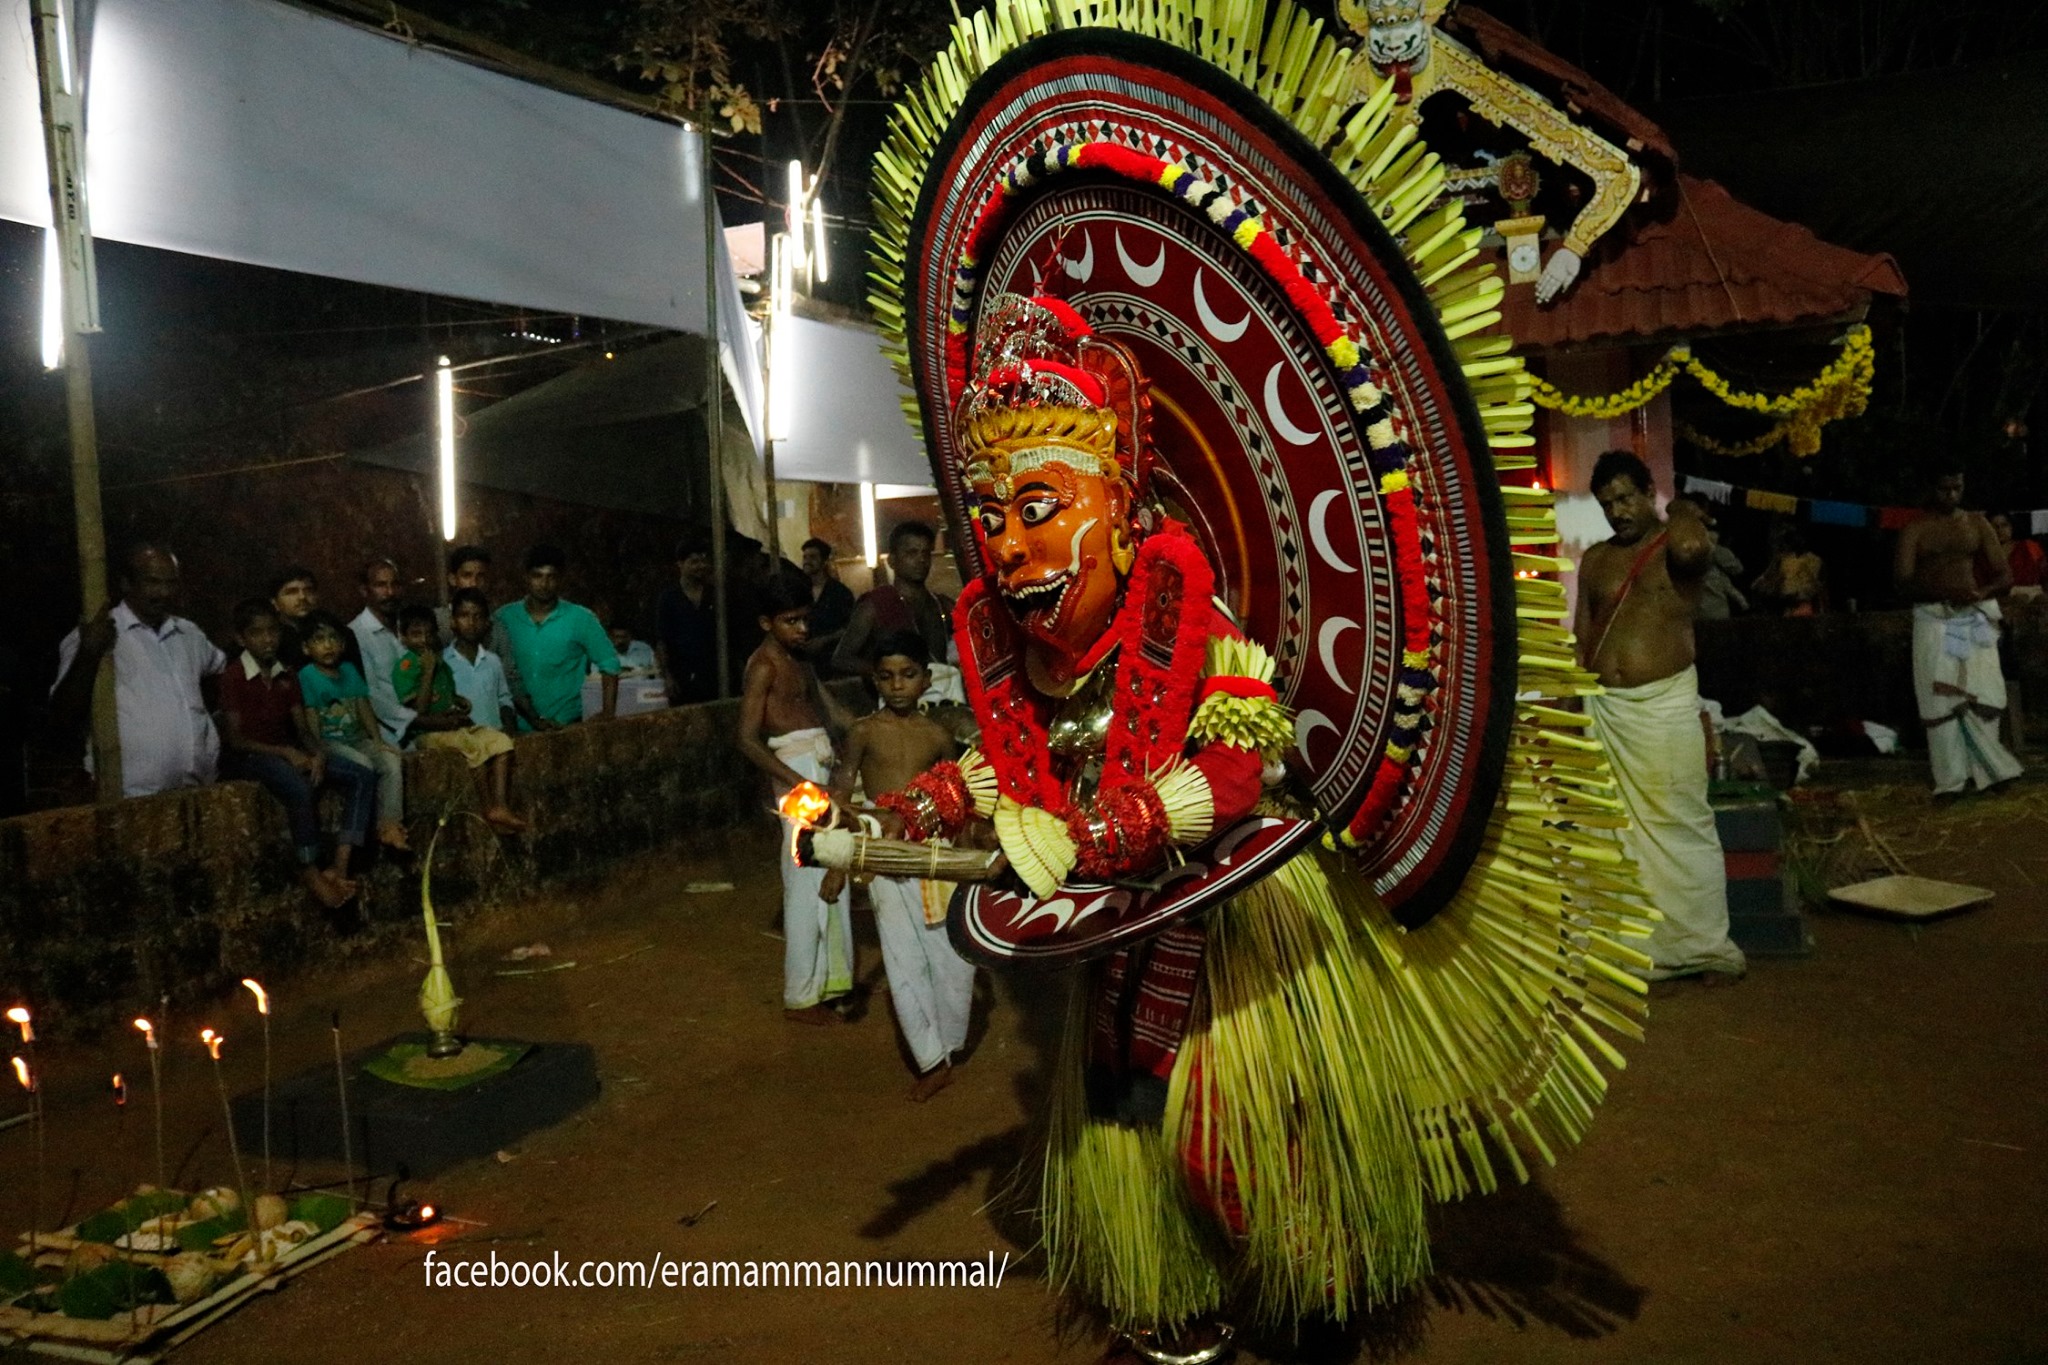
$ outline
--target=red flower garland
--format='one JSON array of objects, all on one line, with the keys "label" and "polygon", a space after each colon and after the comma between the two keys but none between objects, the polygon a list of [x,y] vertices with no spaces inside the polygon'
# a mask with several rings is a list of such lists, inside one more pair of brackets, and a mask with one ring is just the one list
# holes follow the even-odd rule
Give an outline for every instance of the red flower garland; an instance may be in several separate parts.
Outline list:
[{"label": "red flower garland", "polygon": [[[1103,642],[1119,645],[1101,791],[1105,793],[1144,778],[1184,752],[1198,684],[1206,664],[1207,640],[1218,621],[1211,603],[1215,580],[1204,556],[1185,527],[1171,521],[1142,542],[1120,606]],[[965,585],[954,614],[964,685],[983,730],[983,747],[1005,796],[1066,818],[1074,812],[1064,788],[1049,768],[1049,705],[1029,687],[1021,666],[1012,666],[992,681],[984,673],[981,656],[991,648],[1020,660],[1024,646],[1007,611],[991,597],[988,579],[979,579]],[[993,616],[1004,637],[984,642],[973,638],[979,622]],[[1170,605],[1177,608],[1167,639],[1153,638],[1169,624],[1155,616],[1148,634],[1146,617]],[[1171,578],[1179,579],[1172,603],[1154,603],[1154,591],[1165,592]],[[1147,645],[1167,647],[1162,663]]]}]

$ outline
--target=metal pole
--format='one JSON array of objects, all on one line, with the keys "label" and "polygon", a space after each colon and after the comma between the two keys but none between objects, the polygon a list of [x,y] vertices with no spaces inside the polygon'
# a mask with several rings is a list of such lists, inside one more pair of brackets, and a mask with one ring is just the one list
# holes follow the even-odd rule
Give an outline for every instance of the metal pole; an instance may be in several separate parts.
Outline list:
[{"label": "metal pole", "polygon": [[[81,588],[81,622],[88,621],[110,602],[88,334],[99,330],[93,251],[85,200],[83,101],[74,67],[76,34],[66,28],[68,16],[63,0],[35,0],[32,33],[38,71],[40,103],[63,309],[63,366],[74,493],[75,524]],[[117,801],[123,792],[112,653],[101,659],[92,692],[91,729],[98,800]]]},{"label": "metal pole", "polygon": [[706,432],[712,567],[715,602],[716,654],[718,697],[731,697],[730,658],[730,610],[727,587],[725,480],[723,474],[723,384],[720,363],[718,248],[721,226],[716,202],[712,139],[708,122],[696,129],[702,140],[701,163],[704,228],[706,337],[704,423]]}]

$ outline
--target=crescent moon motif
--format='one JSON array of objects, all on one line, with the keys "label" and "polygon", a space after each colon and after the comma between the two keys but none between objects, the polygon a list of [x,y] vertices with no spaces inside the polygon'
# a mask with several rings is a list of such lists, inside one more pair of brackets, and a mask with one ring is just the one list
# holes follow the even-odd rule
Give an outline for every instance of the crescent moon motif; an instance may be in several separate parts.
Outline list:
[{"label": "crescent moon motif", "polygon": [[1031,911],[1017,919],[1012,926],[1013,930],[1019,930],[1040,918],[1049,917],[1053,919],[1055,931],[1064,930],[1075,917],[1077,906],[1071,897],[1061,896],[1053,899],[1039,902]]},{"label": "crescent moon motif", "polygon": [[1166,243],[1161,240],[1155,261],[1148,266],[1139,266],[1125,249],[1119,231],[1115,234],[1114,242],[1118,257],[1130,280],[1140,288],[1149,289],[1157,285],[1163,276],[1167,257]]},{"label": "crescent moon motif", "polygon": [[1357,572],[1357,568],[1342,558],[1336,551],[1329,539],[1325,519],[1330,505],[1344,493],[1342,489],[1329,489],[1319,494],[1311,501],[1307,522],[1313,546],[1324,561],[1333,568],[1347,574]]},{"label": "crescent moon motif", "polygon": [[1201,323],[1210,336],[1219,342],[1226,344],[1234,343],[1242,337],[1250,325],[1251,317],[1250,313],[1232,325],[1224,323],[1209,304],[1205,297],[1202,272],[1197,271],[1194,286],[1193,297]]},{"label": "crescent moon motif", "polygon": [[1283,822],[1276,819],[1266,817],[1242,823],[1226,837],[1218,847],[1215,856],[1217,862],[1225,862],[1234,856],[1246,841]]},{"label": "crescent moon motif", "polygon": [[1296,744],[1303,756],[1312,759],[1309,753],[1308,737],[1318,729],[1327,727],[1334,733],[1338,733],[1338,727],[1324,713],[1314,710],[1303,710],[1297,714],[1295,725]]},{"label": "crescent moon motif", "polygon": [[1087,283],[1092,276],[1094,268],[1093,238],[1084,232],[1082,240],[1084,248],[1082,258],[1077,262],[1066,258],[1063,252],[1060,256],[1060,263],[1067,276],[1080,283]]},{"label": "crescent moon motif", "polygon": [[1267,417],[1281,437],[1296,446],[1309,445],[1318,439],[1320,433],[1300,428],[1291,422],[1280,399],[1279,382],[1285,362],[1275,362],[1265,379],[1264,400]]},{"label": "crescent moon motif", "polygon": [[1080,907],[1073,917],[1072,922],[1077,923],[1109,905],[1117,898],[1118,893],[1113,890],[1101,892],[1096,897]]},{"label": "crescent moon motif", "polygon": [[1318,633],[1318,653],[1321,664],[1330,677],[1349,694],[1355,694],[1356,687],[1338,668],[1335,661],[1333,648],[1336,641],[1345,631],[1358,628],[1358,623],[1347,618],[1334,616],[1323,621]]}]

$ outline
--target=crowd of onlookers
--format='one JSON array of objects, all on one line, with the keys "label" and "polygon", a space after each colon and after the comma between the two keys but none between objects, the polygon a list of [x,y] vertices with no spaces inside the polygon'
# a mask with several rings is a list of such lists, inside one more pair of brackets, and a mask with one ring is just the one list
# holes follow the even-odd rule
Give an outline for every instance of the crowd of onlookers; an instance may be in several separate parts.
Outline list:
[{"label": "crowd of onlookers", "polygon": [[[1743,561],[1722,541],[1713,503],[1695,494],[1681,493],[1673,500],[1691,503],[1698,511],[1713,540],[1714,551],[1696,613],[1699,619],[1725,619],[1754,611],[1795,617],[1821,615],[1831,608],[1831,591],[1824,559],[1810,547],[1798,527],[1785,518],[1772,523],[1764,570],[1746,583]],[[2015,534],[2013,518],[2004,512],[1987,516],[2012,582],[2005,594],[2026,600],[2038,596],[2048,575],[2048,551],[2036,540]],[[1980,568],[1980,578],[1989,578],[1997,566],[1987,560]]]},{"label": "crowd of onlookers", "polygon": [[[534,546],[523,558],[524,593],[496,607],[487,594],[493,560],[485,547],[465,544],[446,556],[446,591],[438,605],[404,601],[402,571],[388,558],[372,558],[359,573],[360,608],[349,619],[323,607],[322,585],[311,569],[289,566],[233,608],[225,650],[194,622],[175,613],[181,593],[180,562],[163,543],[136,544],[116,564],[117,599],[61,641],[49,708],[59,734],[87,735],[99,678],[111,686],[116,744],[99,750],[117,764],[122,795],[139,796],[231,778],[257,781],[284,806],[306,889],[328,906],[343,905],[357,890],[350,865],[371,837],[392,850],[407,850],[401,753],[442,748],[459,754],[475,777],[485,821],[504,834],[528,829],[511,801],[515,735],[615,716],[621,676],[647,680],[643,696],[681,705],[733,694],[737,673],[758,638],[756,603],[763,577],[804,584],[812,600],[813,658],[821,674],[866,672],[862,655],[875,638],[908,627],[926,636],[944,657],[946,604],[925,589],[935,535],[913,523],[892,537],[894,583],[860,600],[832,574],[832,547],[817,539],[803,546],[803,566],[740,562],[728,593],[728,681],[720,687],[717,604],[708,540],[687,539],[675,548],[676,578],[656,602],[653,645],[562,596],[566,557],[553,545]],[[324,857],[318,803],[323,790],[337,795],[341,816],[333,850]]]}]

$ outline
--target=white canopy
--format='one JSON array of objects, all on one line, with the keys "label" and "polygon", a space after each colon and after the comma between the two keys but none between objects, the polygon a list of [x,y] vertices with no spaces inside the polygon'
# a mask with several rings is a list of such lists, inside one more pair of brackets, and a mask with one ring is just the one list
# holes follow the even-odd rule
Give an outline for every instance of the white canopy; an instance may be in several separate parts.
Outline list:
[{"label": "white canopy", "polygon": [[[267,0],[75,0],[88,59],[88,186],[95,237],[378,285],[707,333],[700,136],[678,126],[506,76],[344,21]],[[924,483],[924,458],[897,405],[900,390],[870,331],[799,319],[792,347],[803,387],[788,441],[778,443],[778,478]],[[0,218],[45,226],[50,214],[27,0],[0,0]],[[763,426],[758,336],[746,314],[719,234],[718,304],[723,368],[758,443]]]}]

